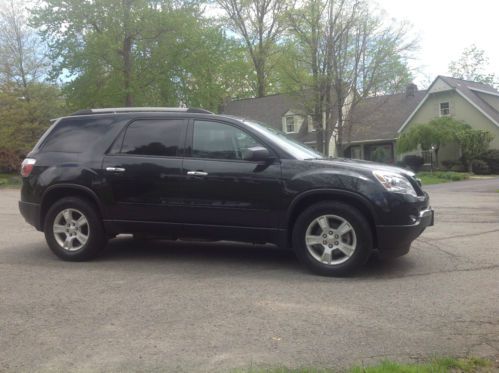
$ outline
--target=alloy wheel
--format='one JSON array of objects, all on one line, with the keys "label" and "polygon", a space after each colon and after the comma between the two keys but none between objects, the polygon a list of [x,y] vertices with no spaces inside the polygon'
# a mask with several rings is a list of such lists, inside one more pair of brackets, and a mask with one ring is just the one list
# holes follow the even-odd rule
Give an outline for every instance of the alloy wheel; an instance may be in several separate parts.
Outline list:
[{"label": "alloy wheel", "polygon": [[357,239],[355,231],[352,225],[345,219],[336,215],[323,215],[314,219],[309,225],[306,231],[305,238],[306,247],[310,255],[316,260],[324,264],[333,266],[346,262],[355,252],[357,245]]},{"label": "alloy wheel", "polygon": [[54,236],[56,241],[60,247],[67,251],[76,251],[81,249],[85,245],[89,238],[90,233],[90,229],[88,221],[85,215],[79,210],[72,208],[67,208],[58,213],[54,220],[53,227]]}]

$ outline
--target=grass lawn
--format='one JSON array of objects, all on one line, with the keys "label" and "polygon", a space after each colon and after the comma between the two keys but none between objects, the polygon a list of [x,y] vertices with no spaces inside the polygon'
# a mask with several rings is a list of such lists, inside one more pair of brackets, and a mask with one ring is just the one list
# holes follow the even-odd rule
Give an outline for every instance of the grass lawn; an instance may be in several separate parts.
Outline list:
[{"label": "grass lawn", "polygon": [[469,179],[470,175],[469,173],[456,172],[448,171],[436,171],[432,173],[428,172],[421,172],[417,174],[417,177],[421,179],[423,186],[426,185],[436,184],[449,182],[456,181],[460,181]]},{"label": "grass lawn", "polygon": [[15,188],[20,187],[21,183],[21,179],[20,175],[16,174],[8,174],[0,173],[0,188]]},{"label": "grass lawn", "polygon": [[235,370],[234,373],[448,373],[471,373],[475,372],[480,373],[497,372],[497,367],[494,367],[492,362],[486,360],[474,358],[459,359],[449,358],[433,359],[428,363],[410,364],[401,364],[389,361],[385,361],[377,365],[371,366],[361,366],[355,367],[345,370],[335,370],[324,368],[305,368],[291,369],[283,367],[275,368],[252,368],[245,370]]}]

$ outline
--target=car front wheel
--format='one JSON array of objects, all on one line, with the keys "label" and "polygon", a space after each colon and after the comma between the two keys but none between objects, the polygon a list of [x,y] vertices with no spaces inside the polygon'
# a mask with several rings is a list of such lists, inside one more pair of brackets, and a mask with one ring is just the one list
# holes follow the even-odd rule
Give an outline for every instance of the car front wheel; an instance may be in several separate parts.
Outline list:
[{"label": "car front wheel", "polygon": [[293,231],[293,247],[299,259],[315,273],[328,276],[344,276],[352,273],[366,262],[372,250],[372,233],[368,222],[359,210],[349,205],[338,202],[326,202],[310,206],[297,218]]}]

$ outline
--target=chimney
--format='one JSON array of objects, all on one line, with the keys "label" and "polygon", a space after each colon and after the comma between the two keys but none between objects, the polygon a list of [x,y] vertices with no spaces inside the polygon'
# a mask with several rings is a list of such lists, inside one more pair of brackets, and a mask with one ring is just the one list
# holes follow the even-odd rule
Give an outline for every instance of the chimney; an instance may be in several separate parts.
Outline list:
[{"label": "chimney", "polygon": [[414,97],[416,92],[417,92],[418,88],[416,84],[412,83],[411,83],[407,85],[406,90],[406,97]]}]

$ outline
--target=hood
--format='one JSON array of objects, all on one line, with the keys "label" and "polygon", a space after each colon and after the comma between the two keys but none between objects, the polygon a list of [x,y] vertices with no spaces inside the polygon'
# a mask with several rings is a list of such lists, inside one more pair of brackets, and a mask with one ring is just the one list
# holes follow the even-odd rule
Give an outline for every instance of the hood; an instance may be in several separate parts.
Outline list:
[{"label": "hood", "polygon": [[371,171],[377,170],[381,170],[394,173],[401,174],[407,177],[414,178],[416,174],[410,170],[398,167],[385,164],[362,160],[351,159],[345,158],[332,158],[328,159],[324,158],[325,159],[317,159],[312,161],[322,164],[329,164],[332,166],[336,166],[346,168]]}]

